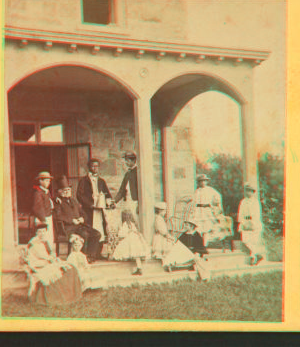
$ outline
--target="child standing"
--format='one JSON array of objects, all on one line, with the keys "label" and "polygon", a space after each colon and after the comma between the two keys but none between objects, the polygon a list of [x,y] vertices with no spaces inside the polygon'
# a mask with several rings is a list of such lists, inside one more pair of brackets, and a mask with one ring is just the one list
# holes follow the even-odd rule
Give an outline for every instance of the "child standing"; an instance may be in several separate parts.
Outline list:
[{"label": "child standing", "polygon": [[86,255],[81,252],[82,249],[84,244],[84,239],[80,236],[76,234],[71,234],[69,241],[71,244],[71,252],[67,258],[67,262],[74,266],[77,270],[82,284],[82,290],[84,290],[90,287],[91,282],[90,267],[88,263]]},{"label": "child standing", "polygon": [[114,260],[127,260],[134,259],[136,262],[136,268],[132,275],[142,275],[142,259],[150,257],[150,249],[141,233],[137,229],[135,221],[131,211],[127,210],[122,212],[122,225],[119,231],[119,238],[122,238],[118,245],[117,245],[113,255]]},{"label": "child standing", "polygon": [[152,245],[152,249],[153,257],[157,259],[162,259],[170,250],[172,246],[175,241],[171,234],[169,232],[164,218],[166,214],[167,206],[165,202],[160,202],[155,205],[155,233],[153,237]]}]

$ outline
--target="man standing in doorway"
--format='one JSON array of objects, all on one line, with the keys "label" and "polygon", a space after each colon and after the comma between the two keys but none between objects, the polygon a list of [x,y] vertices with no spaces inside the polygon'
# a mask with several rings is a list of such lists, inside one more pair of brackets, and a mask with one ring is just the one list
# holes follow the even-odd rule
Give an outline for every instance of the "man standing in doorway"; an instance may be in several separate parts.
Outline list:
[{"label": "man standing in doorway", "polygon": [[105,238],[106,230],[106,224],[103,210],[107,205],[110,206],[112,197],[107,185],[104,179],[99,176],[99,171],[100,163],[98,159],[91,159],[88,164],[89,171],[87,175],[80,180],[78,185],[77,192],[77,199],[81,205],[87,217],[86,223],[95,229],[99,231],[101,235],[100,242],[104,242]]},{"label": "man standing in doorway", "polygon": [[137,175],[136,154],[131,151],[125,153],[123,157],[128,168],[128,170],[125,175],[115,199],[115,203],[118,203],[122,198],[126,203],[126,209],[130,210],[137,221],[138,207],[138,186]]}]

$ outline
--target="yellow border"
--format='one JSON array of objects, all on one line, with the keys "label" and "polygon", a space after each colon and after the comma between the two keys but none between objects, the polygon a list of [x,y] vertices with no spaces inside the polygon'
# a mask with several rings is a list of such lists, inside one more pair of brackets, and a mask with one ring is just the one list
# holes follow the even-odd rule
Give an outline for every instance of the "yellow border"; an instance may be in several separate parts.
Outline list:
[{"label": "yellow border", "polygon": [[[299,281],[300,259],[300,188],[300,85],[300,0],[287,0],[288,11],[287,44],[288,55],[287,66],[287,131],[286,154],[286,239],[285,260],[285,291],[284,295],[285,319],[284,323],[238,323],[188,322],[156,322],[134,321],[106,321],[82,319],[56,320],[32,319],[20,319],[14,318],[0,319],[0,331],[7,331],[159,331],[262,331],[299,331],[300,323],[300,285]],[[3,174],[2,169],[0,173],[1,189],[3,180]],[[1,136],[3,133],[3,117],[1,117]],[[1,141],[0,153],[3,154],[3,141]],[[3,55],[1,55],[1,68],[3,73]],[[2,226],[2,214],[0,220]]]}]

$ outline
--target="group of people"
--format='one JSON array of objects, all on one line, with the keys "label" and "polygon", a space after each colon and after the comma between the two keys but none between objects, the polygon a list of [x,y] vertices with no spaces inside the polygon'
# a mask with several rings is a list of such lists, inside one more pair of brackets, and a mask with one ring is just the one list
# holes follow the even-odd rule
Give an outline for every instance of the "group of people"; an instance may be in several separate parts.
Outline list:
[{"label": "group of people", "polygon": [[[81,294],[82,290],[89,287],[89,283],[92,279],[89,275],[89,264],[101,258],[101,249],[107,239],[108,227],[104,211],[108,209],[115,209],[117,203],[124,199],[122,215],[118,236],[119,241],[113,253],[113,259],[121,261],[132,259],[136,260],[136,267],[131,275],[143,275],[142,260],[152,257],[157,259],[161,259],[163,268],[167,271],[179,268],[193,269],[197,259],[207,253],[207,246],[211,241],[232,235],[232,226],[227,223],[228,219],[223,215],[222,200],[220,193],[208,185],[209,178],[204,174],[197,177],[197,187],[192,202],[192,213],[188,220],[184,221],[184,228],[177,234],[173,234],[169,231],[165,218],[167,210],[166,202],[159,202],[155,204],[155,231],[151,245],[148,245],[139,229],[138,216],[138,196],[136,156],[134,152],[127,152],[124,156],[125,162],[128,169],[124,177],[119,190],[114,200],[104,179],[99,176],[99,160],[91,159],[88,164],[89,172],[79,181],[76,198],[72,197],[72,189],[66,177],[62,176],[56,179],[57,197],[52,200],[48,189],[53,178],[49,172],[40,172],[36,178],[38,185],[34,187],[33,209],[36,225],[36,236],[31,239],[28,245],[28,263],[33,275],[29,295],[35,302],[47,303],[44,301],[58,302],[63,298],[64,302],[75,300]],[[262,228],[260,207],[257,199],[254,195],[256,189],[248,183],[245,186],[245,197],[240,204],[238,214],[239,230],[242,234],[242,240],[250,249],[252,257],[252,265],[257,264],[262,258],[261,232]],[[54,251],[53,221],[62,223],[68,236],[71,247],[71,251],[66,262],[59,260]],[[67,281],[74,288],[59,296],[58,292],[62,293],[62,287]]]}]

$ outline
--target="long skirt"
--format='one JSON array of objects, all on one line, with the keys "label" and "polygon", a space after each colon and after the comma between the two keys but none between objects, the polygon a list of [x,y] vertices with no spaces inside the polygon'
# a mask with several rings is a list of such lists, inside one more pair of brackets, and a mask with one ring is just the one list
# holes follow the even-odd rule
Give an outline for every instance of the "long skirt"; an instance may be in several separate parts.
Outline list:
[{"label": "long skirt", "polygon": [[153,237],[152,248],[153,257],[157,259],[161,259],[165,256],[167,255],[167,254],[171,249],[173,245],[173,242],[169,239],[158,233],[155,233]]},{"label": "long skirt", "polygon": [[252,254],[260,254],[260,255],[264,254],[265,250],[261,236],[261,231],[242,231],[242,241],[250,250]]},{"label": "long skirt", "polygon": [[163,258],[162,263],[163,266],[168,266],[183,267],[193,263],[195,258],[194,254],[180,241],[178,240],[172,247],[170,251],[167,255],[167,256]]},{"label": "long skirt", "polygon": [[149,247],[144,238],[139,232],[130,232],[124,239],[120,241],[115,250],[112,257],[116,260],[126,260],[140,258],[149,258],[151,253],[150,247]]},{"label": "long skirt", "polygon": [[76,268],[72,267],[64,272],[63,276],[53,283],[46,285],[42,284],[42,282],[38,282],[35,289],[29,298],[32,303],[44,305],[48,306],[53,305],[62,305],[72,303],[80,299],[82,295],[80,279]]}]

